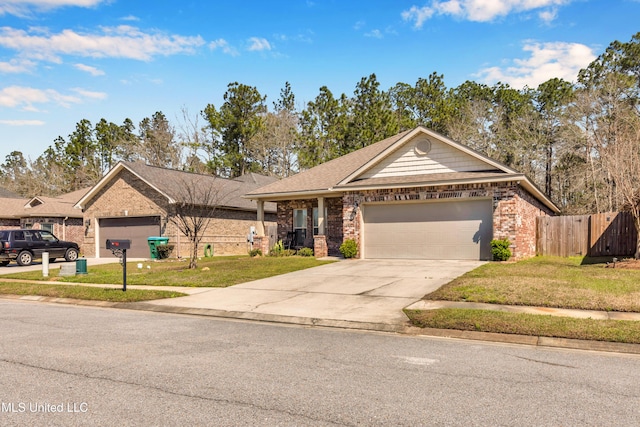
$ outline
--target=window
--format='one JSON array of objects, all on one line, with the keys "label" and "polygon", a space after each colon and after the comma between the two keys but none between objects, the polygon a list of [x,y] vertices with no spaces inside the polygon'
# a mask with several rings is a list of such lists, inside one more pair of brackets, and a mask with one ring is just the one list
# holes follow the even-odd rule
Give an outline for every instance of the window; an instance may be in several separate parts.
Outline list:
[{"label": "window", "polygon": [[53,224],[49,223],[44,223],[46,224],[41,224],[41,230],[43,230],[47,231],[51,233],[53,233]]},{"label": "window", "polygon": [[[318,225],[319,221],[318,211],[318,207],[314,207],[313,210],[313,231],[314,235],[318,235],[319,233]],[[328,219],[327,207],[325,207],[324,210],[324,214],[325,234],[326,234]]]},{"label": "window", "polygon": [[294,209],[294,218],[293,225],[294,231],[297,229],[305,229],[306,231],[307,217],[307,210],[305,209]]}]

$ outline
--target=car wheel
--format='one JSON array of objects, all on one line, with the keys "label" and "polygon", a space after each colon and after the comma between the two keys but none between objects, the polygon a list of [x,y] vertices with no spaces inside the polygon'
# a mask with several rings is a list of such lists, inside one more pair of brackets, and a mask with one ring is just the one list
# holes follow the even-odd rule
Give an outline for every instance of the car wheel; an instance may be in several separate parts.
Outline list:
[{"label": "car wheel", "polygon": [[16,260],[19,265],[22,266],[30,265],[32,263],[33,257],[31,253],[27,251],[24,251],[20,252]]},{"label": "car wheel", "polygon": [[0,261],[0,266],[6,266],[11,262],[8,260],[2,260],[4,261]]},{"label": "car wheel", "polygon": [[78,256],[78,252],[77,250],[73,248],[70,248],[66,251],[65,256],[65,260],[68,261],[73,261],[77,260]]}]

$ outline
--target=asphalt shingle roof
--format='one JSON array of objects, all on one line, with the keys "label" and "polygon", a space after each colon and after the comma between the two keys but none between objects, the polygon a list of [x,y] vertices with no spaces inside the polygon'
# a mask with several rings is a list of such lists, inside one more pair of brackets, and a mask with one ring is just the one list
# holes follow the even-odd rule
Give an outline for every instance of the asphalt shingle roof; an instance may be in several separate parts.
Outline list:
[{"label": "asphalt shingle roof", "polygon": [[[246,210],[256,210],[257,206],[255,201],[242,198],[244,194],[260,187],[275,182],[277,178],[252,173],[233,179],[229,179],[152,166],[139,162],[121,162],[124,166],[171,199],[177,202],[190,202],[187,188],[213,188],[216,193],[217,191],[215,205],[223,207]],[[276,203],[265,203],[265,212],[276,212]]]},{"label": "asphalt shingle roof", "polygon": [[327,190],[333,187],[356,170],[363,166],[373,158],[388,148],[407,134],[413,130],[408,130],[340,157],[327,162],[282,180],[260,188],[248,193],[246,196],[280,193],[288,193],[318,191]]}]

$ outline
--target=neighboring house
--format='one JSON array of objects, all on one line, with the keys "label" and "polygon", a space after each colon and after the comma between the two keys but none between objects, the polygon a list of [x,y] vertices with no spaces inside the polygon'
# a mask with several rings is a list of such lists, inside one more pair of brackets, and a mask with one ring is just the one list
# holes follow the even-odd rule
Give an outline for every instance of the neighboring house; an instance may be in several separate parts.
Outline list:
[{"label": "neighboring house", "polygon": [[[263,218],[259,208],[267,202],[277,202],[278,218],[278,238],[285,239],[295,231],[305,246],[314,248],[316,256],[339,255],[339,247],[345,239],[353,239],[357,242],[360,258],[437,259],[491,259],[490,241],[495,238],[509,238],[514,258],[519,259],[535,255],[536,237],[536,217],[559,213],[559,208],[524,175],[463,145],[423,127],[417,127],[249,193],[244,197],[258,201],[258,218]],[[256,243],[264,251],[269,247],[260,237],[264,228],[259,225]]]},{"label": "neighboring house", "polygon": [[38,196],[31,198],[0,197],[0,229],[23,228],[45,229],[55,234],[59,239],[73,241],[81,244],[84,237],[82,212],[74,208],[75,203],[90,189],[87,188],[55,197]]},{"label": "neighboring house", "polygon": [[[175,245],[173,256],[189,256],[189,241],[171,221],[171,205],[185,201],[189,191],[199,188],[214,188],[218,195],[213,204],[215,208],[199,249],[199,254],[204,255],[205,244],[212,245],[214,255],[235,254],[247,254],[249,247],[247,238],[251,228],[256,226],[256,203],[241,197],[245,193],[273,182],[278,179],[251,173],[235,179],[227,179],[150,166],[141,163],[119,162],[83,197],[77,202],[76,207],[82,209],[85,224],[83,251],[87,256],[112,257],[111,251],[106,249],[106,239],[131,239],[132,248],[126,253],[130,257],[149,258],[148,237],[157,236],[170,238],[169,242]],[[275,226],[276,205],[271,203],[264,206],[265,222]],[[204,215],[210,215],[212,206],[202,206]]]}]

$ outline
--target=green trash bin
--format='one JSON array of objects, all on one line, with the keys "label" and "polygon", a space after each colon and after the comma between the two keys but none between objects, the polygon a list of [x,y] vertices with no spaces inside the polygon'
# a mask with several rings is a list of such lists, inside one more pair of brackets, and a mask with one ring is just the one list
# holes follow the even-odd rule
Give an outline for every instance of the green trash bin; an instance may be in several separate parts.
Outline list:
[{"label": "green trash bin", "polygon": [[150,255],[151,259],[160,259],[159,254],[157,248],[158,245],[164,245],[168,244],[170,238],[166,237],[158,237],[150,236],[152,237],[148,237],[148,243],[150,250]]},{"label": "green trash bin", "polygon": [[76,261],[76,275],[81,274],[87,274],[87,260],[84,258],[78,258]]}]

